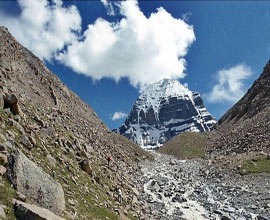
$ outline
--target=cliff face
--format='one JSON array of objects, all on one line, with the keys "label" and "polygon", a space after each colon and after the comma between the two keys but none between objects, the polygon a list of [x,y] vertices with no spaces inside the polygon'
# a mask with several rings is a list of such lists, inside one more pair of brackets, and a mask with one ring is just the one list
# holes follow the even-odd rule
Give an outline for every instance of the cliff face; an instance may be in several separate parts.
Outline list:
[{"label": "cliff face", "polygon": [[145,89],[136,101],[131,111],[124,124],[118,130],[118,132],[143,147],[151,147],[160,145],[180,133],[187,131],[208,131],[212,128],[216,121],[206,109],[198,92],[193,92],[188,89],[175,80],[169,80],[165,79],[154,84]]},{"label": "cliff face", "polygon": [[238,152],[261,151],[270,152],[270,140],[269,136],[270,132],[270,60],[264,68],[263,72],[244,96],[241,100],[240,100],[220,119],[210,142],[209,150],[214,153],[217,152],[227,153],[234,152]]},{"label": "cliff face", "polygon": [[[43,62],[22,46],[12,37],[6,28],[0,27],[0,119],[1,123],[0,132],[0,143],[1,159],[8,157],[12,162],[0,164],[1,175],[6,172],[6,167],[9,171],[10,181],[16,182],[16,189],[25,194],[27,201],[45,208],[50,207],[51,202],[41,198],[49,198],[43,195],[46,191],[38,177],[30,177],[37,181],[29,183],[13,178],[24,172],[32,169],[19,169],[23,166],[16,165],[17,170],[12,168],[12,164],[21,164],[12,158],[20,158],[25,156],[32,161],[28,166],[35,164],[41,168],[48,176],[60,184],[63,189],[66,205],[65,212],[60,214],[68,219],[75,216],[79,219],[114,219],[126,209],[126,215],[135,215],[140,208],[139,202],[133,202],[136,190],[136,185],[131,174],[137,166],[133,162],[136,157],[148,156],[143,150],[119,135],[109,131],[97,116],[91,107],[86,104],[63,84],[56,76],[47,69]],[[121,189],[125,202],[121,203],[115,201],[118,195],[116,189]],[[108,168],[106,159],[110,154],[114,160]],[[0,195],[0,205],[7,200],[2,200]],[[32,193],[27,193],[28,188]]]}]

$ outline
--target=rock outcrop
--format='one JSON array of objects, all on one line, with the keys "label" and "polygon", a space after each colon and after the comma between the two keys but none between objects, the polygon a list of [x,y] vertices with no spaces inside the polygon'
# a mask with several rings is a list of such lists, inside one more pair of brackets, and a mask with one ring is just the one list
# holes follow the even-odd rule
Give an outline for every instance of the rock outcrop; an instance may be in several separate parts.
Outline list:
[{"label": "rock outcrop", "polygon": [[9,156],[9,160],[8,175],[13,185],[18,192],[24,194],[28,198],[40,206],[50,210],[56,214],[62,213],[65,209],[65,203],[64,192],[60,184],[54,180],[46,173],[42,170],[33,162],[26,157],[21,151],[17,150]]},{"label": "rock outcrop", "polygon": [[146,88],[136,101],[124,124],[116,131],[143,147],[152,146],[158,146],[180,133],[187,131],[194,131],[198,132],[211,130],[216,121],[206,109],[203,103],[203,101],[198,92],[193,92],[175,80],[164,79]]}]

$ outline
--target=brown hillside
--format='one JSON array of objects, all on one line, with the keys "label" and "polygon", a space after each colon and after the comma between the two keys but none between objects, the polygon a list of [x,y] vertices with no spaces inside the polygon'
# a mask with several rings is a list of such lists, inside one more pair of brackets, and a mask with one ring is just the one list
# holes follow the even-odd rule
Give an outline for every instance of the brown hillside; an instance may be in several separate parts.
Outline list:
[{"label": "brown hillside", "polygon": [[212,134],[211,140],[209,144],[209,151],[214,153],[221,152],[226,154],[230,152],[237,152],[262,151],[270,153],[270,60],[264,68],[263,72],[248,91],[243,98],[234,105],[218,122],[218,124],[215,130]]},{"label": "brown hillside", "polygon": [[[141,205],[136,198],[136,186],[132,175],[136,168],[135,159],[149,156],[142,149],[121,136],[111,132],[101,121],[90,106],[86,104],[72,92],[52,73],[46,67],[43,62],[16,41],[6,28],[0,27],[0,102],[1,106],[0,115],[1,126],[0,131],[0,149],[9,157],[15,149],[20,149],[24,154],[63,187],[66,207],[65,211],[59,215],[73,219],[108,219],[130,218],[138,215]],[[8,215],[13,216],[11,200],[14,195],[5,193],[14,191],[6,180],[8,174],[4,174],[0,188],[0,203],[7,205],[10,210]],[[26,201],[47,208],[46,200],[42,203],[35,195],[29,197],[26,190]],[[123,202],[119,202],[119,196],[116,189],[122,189]],[[108,168],[106,158],[112,154],[113,161]],[[9,169],[10,163],[4,166]]]}]

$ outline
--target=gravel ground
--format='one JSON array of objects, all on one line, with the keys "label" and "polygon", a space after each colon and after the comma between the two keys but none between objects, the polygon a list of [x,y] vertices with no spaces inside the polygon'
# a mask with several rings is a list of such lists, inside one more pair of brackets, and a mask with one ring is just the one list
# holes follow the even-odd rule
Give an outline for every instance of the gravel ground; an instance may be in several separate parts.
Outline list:
[{"label": "gravel ground", "polygon": [[145,202],[145,212],[148,219],[180,219],[196,220],[205,219],[217,219],[226,220],[233,219],[237,220],[252,219],[256,219],[261,220],[266,219],[270,219],[270,174],[250,175],[242,176],[227,169],[211,165],[208,160],[195,159],[183,161],[184,160],[177,160],[169,156],[155,153],[153,153],[155,160],[151,162],[147,161],[140,164],[140,170],[138,176],[142,192],[140,200]]}]

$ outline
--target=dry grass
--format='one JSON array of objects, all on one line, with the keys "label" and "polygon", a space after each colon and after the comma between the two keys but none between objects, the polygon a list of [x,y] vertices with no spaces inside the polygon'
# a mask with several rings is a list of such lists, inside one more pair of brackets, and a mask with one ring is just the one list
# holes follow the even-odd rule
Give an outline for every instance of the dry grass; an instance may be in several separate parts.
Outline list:
[{"label": "dry grass", "polygon": [[180,159],[184,159],[199,158],[204,157],[206,152],[205,152],[204,148],[206,144],[208,135],[208,133],[186,132],[184,133],[179,135],[170,140],[161,147],[158,151],[162,153],[172,155]]}]

